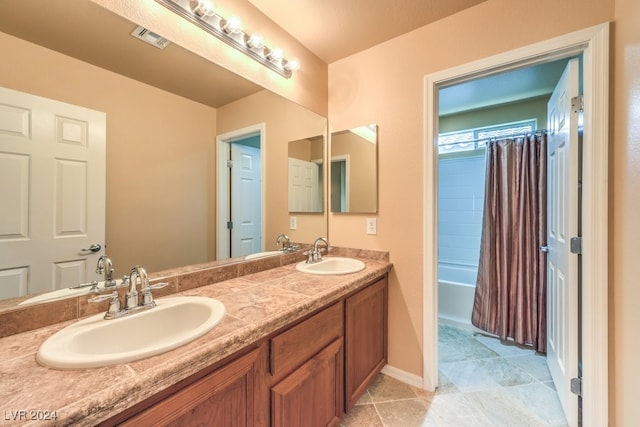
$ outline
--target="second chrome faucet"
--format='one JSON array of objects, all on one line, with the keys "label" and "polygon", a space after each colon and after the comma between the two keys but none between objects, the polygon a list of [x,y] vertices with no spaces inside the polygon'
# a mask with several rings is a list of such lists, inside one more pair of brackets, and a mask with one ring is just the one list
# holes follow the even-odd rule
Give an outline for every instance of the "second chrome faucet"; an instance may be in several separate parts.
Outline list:
[{"label": "second chrome faucet", "polygon": [[322,260],[322,250],[319,246],[320,243],[324,243],[327,253],[328,253],[331,248],[327,239],[328,238],[320,237],[315,240],[312,249],[306,252],[307,258],[306,262],[307,264],[318,262]]}]

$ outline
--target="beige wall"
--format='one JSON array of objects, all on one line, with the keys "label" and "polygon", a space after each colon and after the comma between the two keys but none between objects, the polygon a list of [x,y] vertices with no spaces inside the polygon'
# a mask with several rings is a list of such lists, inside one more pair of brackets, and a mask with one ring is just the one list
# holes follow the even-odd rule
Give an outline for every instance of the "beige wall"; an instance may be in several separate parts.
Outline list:
[{"label": "beige wall", "polygon": [[266,90],[218,108],[218,134],[223,134],[264,122],[266,135],[263,144],[263,173],[266,177],[264,198],[265,208],[265,231],[263,235],[266,250],[274,250],[276,236],[285,232],[293,242],[304,243],[312,243],[316,238],[327,234],[326,213],[296,213],[298,230],[289,230],[288,198],[287,193],[288,167],[288,142],[321,135],[326,137],[327,123],[325,118]]},{"label": "beige wall", "polygon": [[162,35],[173,42],[261,86],[298,103],[322,115],[327,116],[327,65],[251,4],[249,0],[218,0],[214,1],[217,12],[225,17],[238,16],[246,30],[260,33],[271,46],[283,49],[286,58],[298,58],[302,67],[289,79],[284,78],[187,21],[178,16],[153,0],[92,0],[93,2],[157,33]]},{"label": "beige wall", "polygon": [[611,64],[612,90],[612,131],[610,165],[610,217],[609,232],[610,243],[609,320],[610,342],[609,349],[610,365],[609,369],[611,425],[626,426],[636,425],[640,416],[640,389],[637,384],[640,377],[640,367],[638,363],[640,352],[640,311],[637,306],[640,301],[638,246],[640,239],[640,224],[637,219],[640,208],[640,14],[640,2],[636,0],[615,0],[615,21],[612,33],[613,47]]},{"label": "beige wall", "polygon": [[0,51],[12,53],[3,57],[3,64],[0,68],[0,86],[105,112],[107,119],[106,167],[106,252],[113,258],[117,276],[125,274],[135,264],[142,264],[150,271],[207,261],[207,235],[208,161],[210,142],[215,139],[216,110],[160,90],[5,34],[0,32]]},{"label": "beige wall", "polygon": [[[329,65],[329,120],[334,129],[348,128],[361,123],[377,123],[379,144],[379,199],[378,232],[377,236],[366,236],[365,216],[329,216],[330,241],[337,246],[355,246],[389,250],[394,267],[390,277],[389,306],[389,364],[413,374],[422,375],[422,303],[423,193],[422,176],[423,160],[424,76],[428,74],[611,20],[614,16],[614,0],[568,0],[564,1],[542,0],[526,8],[524,3],[511,0],[489,0],[474,7]],[[613,382],[625,381],[620,374]],[[622,285],[613,283],[614,288]]]}]

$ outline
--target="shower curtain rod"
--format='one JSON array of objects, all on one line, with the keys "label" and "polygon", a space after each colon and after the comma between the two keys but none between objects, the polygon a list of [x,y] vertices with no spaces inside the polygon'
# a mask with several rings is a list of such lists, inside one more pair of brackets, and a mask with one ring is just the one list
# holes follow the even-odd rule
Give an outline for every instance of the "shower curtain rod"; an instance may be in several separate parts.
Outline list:
[{"label": "shower curtain rod", "polygon": [[487,142],[497,141],[505,139],[526,137],[524,136],[547,133],[547,129],[543,129],[530,132],[520,133],[514,135],[494,137],[480,138],[475,139],[471,140],[459,141],[449,143],[445,143],[441,144],[438,140],[438,146],[440,147],[460,145],[473,143],[474,145],[480,142],[486,141]]}]

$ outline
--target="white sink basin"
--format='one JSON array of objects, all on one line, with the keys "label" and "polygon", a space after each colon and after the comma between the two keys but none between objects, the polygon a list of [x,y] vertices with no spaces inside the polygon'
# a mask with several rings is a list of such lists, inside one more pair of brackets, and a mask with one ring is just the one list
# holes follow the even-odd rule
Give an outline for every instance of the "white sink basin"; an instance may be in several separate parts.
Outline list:
[{"label": "white sink basin", "polygon": [[296,265],[296,269],[302,272],[306,273],[322,275],[337,275],[353,273],[363,270],[365,268],[365,264],[361,261],[353,258],[335,257],[327,257],[316,263],[307,264],[306,261],[301,262]]},{"label": "white sink basin", "polygon": [[60,369],[78,369],[99,367],[129,362],[156,355],[183,345],[205,334],[221,321],[225,313],[225,306],[219,301],[212,298],[189,296],[164,298],[156,300],[157,306],[149,310],[112,320],[104,320],[104,312],[77,322],[57,332],[47,339],[40,347],[37,354],[37,361],[44,366]]},{"label": "white sink basin", "polygon": [[[86,286],[65,288],[43,293],[27,299],[19,303],[18,305],[22,305],[48,301],[52,301],[69,297],[73,297],[83,295],[92,292],[91,288],[91,284],[87,283]],[[97,291],[105,290],[104,284],[104,280],[98,283]],[[115,288],[122,284],[122,279],[117,279]]]},{"label": "white sink basin", "polygon": [[284,252],[276,250],[278,251],[267,251],[250,254],[246,256],[245,255],[245,260],[249,260],[266,257],[278,255],[280,255]]}]

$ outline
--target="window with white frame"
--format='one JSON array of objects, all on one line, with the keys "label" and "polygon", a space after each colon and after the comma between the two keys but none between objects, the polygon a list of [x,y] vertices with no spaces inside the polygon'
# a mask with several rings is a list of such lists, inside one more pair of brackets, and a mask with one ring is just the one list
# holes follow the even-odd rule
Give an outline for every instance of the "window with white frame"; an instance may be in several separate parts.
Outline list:
[{"label": "window with white frame", "polygon": [[492,139],[500,139],[530,133],[536,130],[536,119],[530,119],[521,121],[466,130],[443,133],[438,135],[438,149],[440,154],[477,150],[486,147],[487,142]]}]

